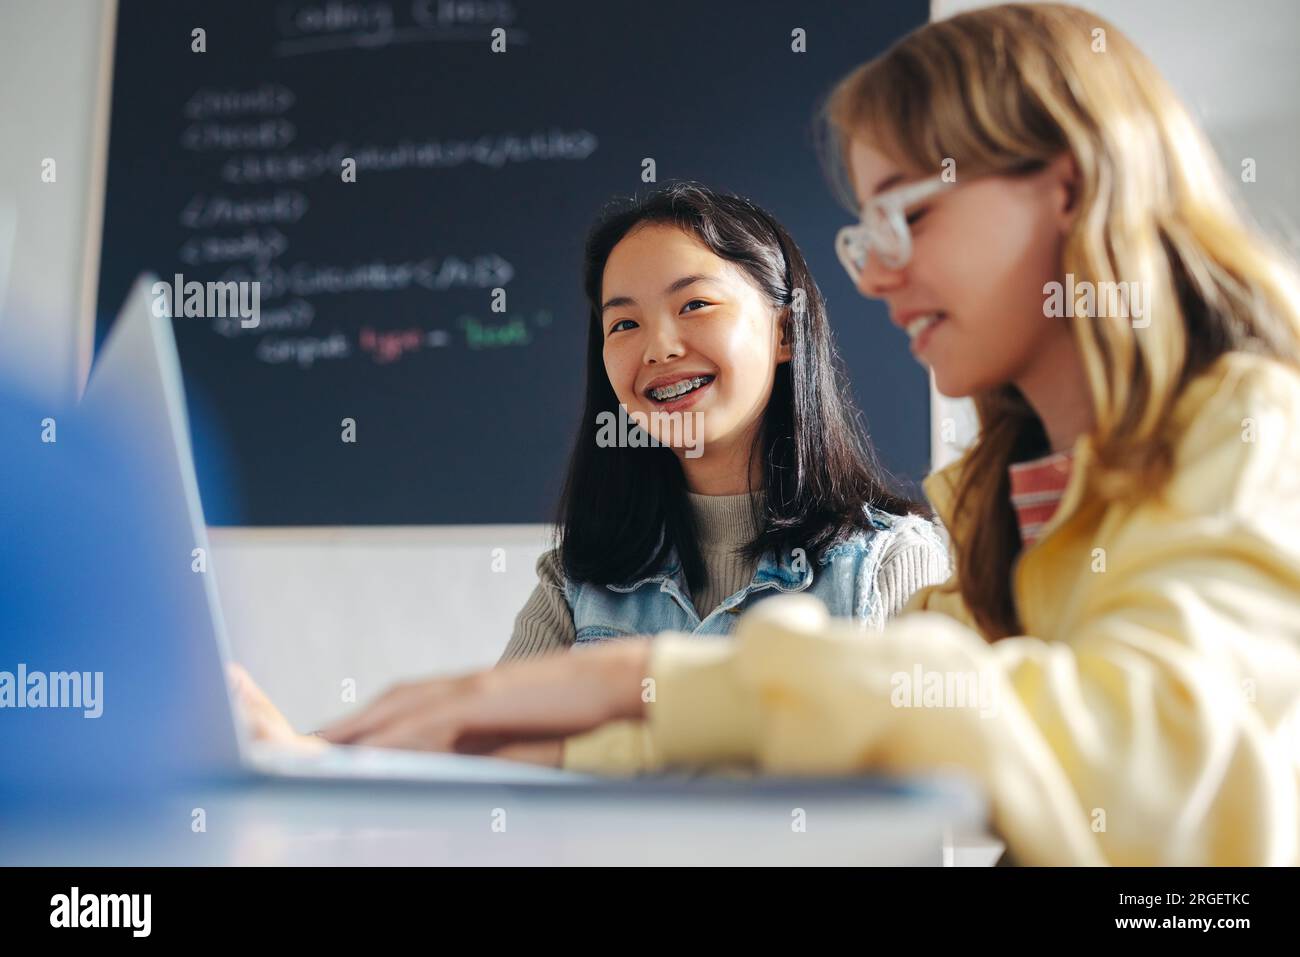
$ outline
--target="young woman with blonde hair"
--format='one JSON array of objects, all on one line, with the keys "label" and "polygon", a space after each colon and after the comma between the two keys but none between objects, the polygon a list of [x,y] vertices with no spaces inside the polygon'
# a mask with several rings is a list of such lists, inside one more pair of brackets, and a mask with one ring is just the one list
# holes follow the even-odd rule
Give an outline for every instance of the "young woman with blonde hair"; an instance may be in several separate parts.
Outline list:
[{"label": "young woman with blonde hair", "polygon": [[[1235,213],[1207,143],[1150,62],[1109,23],[1068,5],[1009,5],[974,11],[921,28],[840,82],[825,113],[862,222],[842,231],[837,247],[863,295],[882,299],[945,395],[974,397],[981,429],[960,461],[928,478],[925,490],[951,533],[956,572],[868,642],[852,635],[806,598],[772,599],[742,618],[734,641],[695,642],[670,634],[398,689],[325,733],[331,740],[544,758],[536,739],[563,739],[566,766],[615,771],[744,764],[777,773],[914,772],[961,766],[982,782],[1013,859],[1028,864],[1296,864],[1300,757],[1300,294],[1293,266]],[[1059,289],[1088,290],[1061,315]]]}]

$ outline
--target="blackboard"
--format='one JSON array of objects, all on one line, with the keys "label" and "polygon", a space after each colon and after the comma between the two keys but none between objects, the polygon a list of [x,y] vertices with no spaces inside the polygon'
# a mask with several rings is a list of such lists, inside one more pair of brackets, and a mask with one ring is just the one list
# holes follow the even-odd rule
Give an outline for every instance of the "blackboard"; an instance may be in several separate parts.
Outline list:
[{"label": "blackboard", "polygon": [[[436,0],[178,3],[171,0],[121,0],[116,31],[96,340],[102,340],[134,277],[149,268],[169,281],[260,281],[260,322],[252,329],[233,318],[175,318],[205,507],[212,524],[299,525],[530,523],[552,520],[581,405],[586,313],[580,282],[582,242],[592,218],[610,197],[644,191],[642,159],[654,158],[658,183],[687,178],[749,196],[781,218],[805,252],[822,287],[859,403],[885,463],[906,480],[922,476],[929,456],[927,382],[881,308],[858,297],[833,254],[833,232],[849,218],[825,183],[812,136],[813,107],[837,78],[928,18],[928,4],[666,0],[645,3]],[[506,289],[506,311],[491,311],[491,288]],[[344,182],[343,158],[356,160],[356,182]],[[356,442],[342,442],[344,418],[354,421]],[[505,52],[492,51],[496,28],[504,29]],[[795,29],[804,30],[806,53],[793,50]]]}]

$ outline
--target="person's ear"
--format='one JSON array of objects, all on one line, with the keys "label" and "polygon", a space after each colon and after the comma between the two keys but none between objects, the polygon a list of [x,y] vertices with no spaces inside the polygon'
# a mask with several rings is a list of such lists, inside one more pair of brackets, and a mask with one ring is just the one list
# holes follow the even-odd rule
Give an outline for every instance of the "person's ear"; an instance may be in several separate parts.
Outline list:
[{"label": "person's ear", "polygon": [[787,307],[780,310],[777,317],[779,336],[776,359],[777,364],[788,362],[792,359],[792,343],[793,335],[791,310]]},{"label": "person's ear", "polygon": [[1045,171],[1053,199],[1053,213],[1062,234],[1067,233],[1073,226],[1078,215],[1081,201],[1082,180],[1077,163],[1072,153],[1066,150],[1049,161]]}]

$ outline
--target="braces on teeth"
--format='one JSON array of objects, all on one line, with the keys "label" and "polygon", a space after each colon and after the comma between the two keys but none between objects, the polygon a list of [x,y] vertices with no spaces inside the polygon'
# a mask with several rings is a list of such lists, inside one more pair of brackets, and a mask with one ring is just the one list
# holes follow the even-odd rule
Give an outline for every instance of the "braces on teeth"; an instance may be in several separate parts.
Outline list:
[{"label": "braces on teeth", "polygon": [[650,390],[650,394],[654,399],[662,401],[679,396],[698,388],[708,382],[712,381],[713,376],[701,376],[679,382],[672,385]]}]

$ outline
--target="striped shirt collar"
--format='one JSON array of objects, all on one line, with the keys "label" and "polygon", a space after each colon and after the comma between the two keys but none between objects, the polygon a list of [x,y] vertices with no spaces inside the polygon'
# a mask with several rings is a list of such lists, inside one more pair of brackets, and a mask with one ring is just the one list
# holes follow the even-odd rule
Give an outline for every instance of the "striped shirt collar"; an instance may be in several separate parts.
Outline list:
[{"label": "striped shirt collar", "polygon": [[1009,468],[1011,503],[1015,511],[1023,545],[1027,547],[1035,543],[1059,506],[1068,485],[1073,465],[1073,454],[1069,451],[1062,451],[1021,463],[1012,463]]}]

